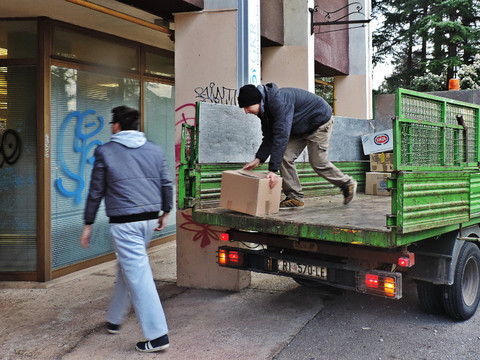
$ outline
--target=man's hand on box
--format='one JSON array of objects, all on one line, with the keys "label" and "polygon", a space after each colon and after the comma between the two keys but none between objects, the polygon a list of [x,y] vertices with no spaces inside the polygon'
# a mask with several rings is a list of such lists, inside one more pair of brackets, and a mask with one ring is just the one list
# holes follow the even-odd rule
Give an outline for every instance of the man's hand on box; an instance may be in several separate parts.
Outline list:
[{"label": "man's hand on box", "polygon": [[260,159],[256,158],[255,159],[246,164],[243,168],[243,170],[252,170],[256,168],[260,163]]},{"label": "man's hand on box", "polygon": [[279,177],[276,173],[269,171],[266,177],[270,179],[270,183],[269,184],[272,190],[279,181]]}]

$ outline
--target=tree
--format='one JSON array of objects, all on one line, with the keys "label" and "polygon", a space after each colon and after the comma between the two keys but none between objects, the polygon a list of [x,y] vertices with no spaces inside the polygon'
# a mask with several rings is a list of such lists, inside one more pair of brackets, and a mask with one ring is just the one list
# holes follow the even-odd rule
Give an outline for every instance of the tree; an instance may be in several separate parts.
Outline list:
[{"label": "tree", "polygon": [[334,104],[334,96],[333,85],[334,81],[333,77],[320,77],[315,79],[315,93],[323,98],[333,108]]},{"label": "tree", "polygon": [[384,19],[382,27],[373,36],[373,44],[376,51],[373,59],[375,64],[385,60],[388,55],[393,58],[394,71],[391,77],[387,78],[382,90],[392,92],[399,86],[411,89],[419,85],[419,79],[428,75],[424,82],[431,82],[435,75],[435,81],[443,77],[443,89],[448,89],[448,79],[453,78],[455,74],[455,69],[464,63],[471,64],[475,55],[480,52],[480,33],[479,29],[480,11],[478,1],[472,0],[406,0],[401,2],[392,0],[378,1],[372,1],[374,16],[380,19]]},{"label": "tree", "polygon": [[480,89],[480,54],[477,54],[474,59],[473,64],[466,64],[461,66],[458,73],[458,76],[460,80],[460,89]]},{"label": "tree", "polygon": [[422,76],[415,76],[412,81],[411,89],[416,91],[425,92],[439,91],[444,90],[445,79],[445,75],[439,75],[428,73]]}]

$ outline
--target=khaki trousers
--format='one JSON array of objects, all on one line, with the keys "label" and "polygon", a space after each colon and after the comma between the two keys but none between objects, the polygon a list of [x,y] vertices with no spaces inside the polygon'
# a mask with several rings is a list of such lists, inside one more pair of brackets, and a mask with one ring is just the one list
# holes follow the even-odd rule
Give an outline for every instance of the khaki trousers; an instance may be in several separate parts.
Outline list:
[{"label": "khaki trousers", "polygon": [[333,116],[329,121],[318,128],[314,133],[306,135],[302,137],[291,137],[285,151],[280,171],[280,173],[283,179],[282,186],[283,191],[287,197],[302,201],[304,196],[296,168],[295,161],[305,148],[307,147],[309,162],[313,170],[332,184],[341,188],[353,181],[351,177],[342,173],[337,167],[328,160],[328,150],[329,142],[334,122]]}]

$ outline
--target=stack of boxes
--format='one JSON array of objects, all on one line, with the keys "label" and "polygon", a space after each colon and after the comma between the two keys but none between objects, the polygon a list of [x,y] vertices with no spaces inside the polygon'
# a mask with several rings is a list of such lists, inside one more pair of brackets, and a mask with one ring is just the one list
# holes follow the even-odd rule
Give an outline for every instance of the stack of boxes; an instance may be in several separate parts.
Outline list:
[{"label": "stack of boxes", "polygon": [[386,130],[388,131],[379,132],[362,136],[362,141],[364,153],[370,157],[370,172],[366,172],[366,177],[365,194],[378,195],[382,195],[386,196],[391,195],[387,189],[387,178],[390,177],[393,170],[393,137],[392,130]]}]

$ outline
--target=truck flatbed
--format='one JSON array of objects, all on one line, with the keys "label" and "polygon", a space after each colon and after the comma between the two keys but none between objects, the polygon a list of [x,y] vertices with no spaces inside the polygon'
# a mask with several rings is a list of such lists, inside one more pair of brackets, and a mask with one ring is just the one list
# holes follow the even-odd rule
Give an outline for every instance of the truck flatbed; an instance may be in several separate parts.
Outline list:
[{"label": "truck flatbed", "polygon": [[386,227],[386,214],[390,213],[391,201],[390,196],[382,196],[366,195],[358,192],[355,200],[347,206],[343,205],[343,195],[334,195],[306,198],[304,209],[296,209],[282,210],[276,214],[260,217],[248,215],[218,207],[195,209],[193,217],[195,221],[209,224],[250,231],[257,231],[261,228],[262,232],[293,237],[315,240],[321,240],[377,246],[388,244],[390,248],[396,246],[392,240],[392,231]]}]

